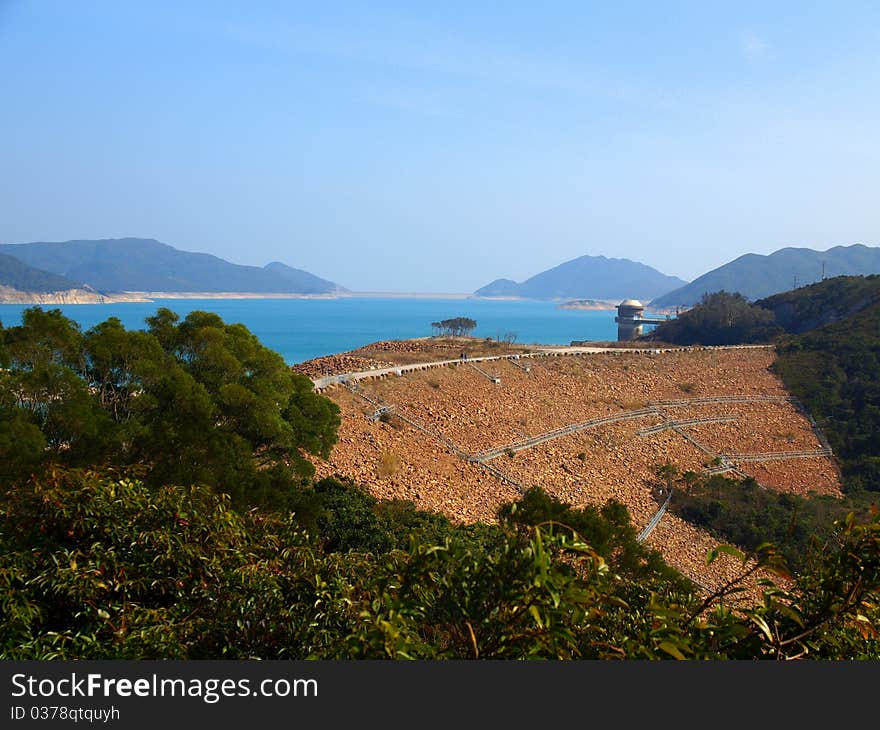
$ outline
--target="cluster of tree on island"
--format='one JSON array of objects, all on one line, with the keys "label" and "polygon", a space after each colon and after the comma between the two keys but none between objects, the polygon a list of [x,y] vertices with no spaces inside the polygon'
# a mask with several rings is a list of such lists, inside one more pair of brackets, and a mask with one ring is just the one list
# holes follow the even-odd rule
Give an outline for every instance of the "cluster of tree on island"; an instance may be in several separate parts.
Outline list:
[{"label": "cluster of tree on island", "polygon": [[[879,658],[880,516],[858,510],[810,511],[815,538],[779,527],[805,505],[767,502],[760,513],[774,516],[769,534],[781,543],[776,548],[761,539],[757,516],[743,507],[722,520],[714,507],[719,490],[749,489],[737,482],[713,481],[663,466],[657,479],[690,497],[674,506],[682,515],[722,530],[738,524],[747,554],[727,545],[719,549],[742,558],[741,574],[707,596],[639,540],[626,508],[617,502],[577,510],[535,488],[499,511],[497,524],[455,525],[441,515],[417,511],[411,502],[376,499],[354,483],[339,479],[316,480],[307,454],[329,455],[340,425],[339,410],[241,325],[226,324],[215,314],[195,311],[182,320],[164,308],[148,321],[147,331],[127,331],[113,318],[84,332],[59,312],[29,309],[18,326],[0,329],[0,585],[4,619],[0,626],[0,659],[295,658]],[[768,577],[760,601],[732,603],[730,599],[758,569]]]}]

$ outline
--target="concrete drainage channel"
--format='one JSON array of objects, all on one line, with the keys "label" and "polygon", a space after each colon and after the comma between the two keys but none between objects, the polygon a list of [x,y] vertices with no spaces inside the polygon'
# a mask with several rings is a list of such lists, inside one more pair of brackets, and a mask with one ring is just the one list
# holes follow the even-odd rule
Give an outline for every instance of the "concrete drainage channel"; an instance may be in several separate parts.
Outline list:
[{"label": "concrete drainage channel", "polygon": [[465,365],[466,364],[485,378],[491,382],[495,384],[500,384],[502,380],[498,377],[490,374],[475,365],[469,361],[465,361]]}]

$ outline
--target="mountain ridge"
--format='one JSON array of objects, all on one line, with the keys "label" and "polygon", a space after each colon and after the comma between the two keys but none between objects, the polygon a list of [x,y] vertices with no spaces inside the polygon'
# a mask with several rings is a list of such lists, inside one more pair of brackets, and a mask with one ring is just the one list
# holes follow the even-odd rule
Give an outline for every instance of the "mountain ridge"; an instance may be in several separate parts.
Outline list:
[{"label": "mountain ridge", "polygon": [[328,294],[346,291],[333,282],[276,261],[263,267],[235,264],[211,254],[185,251],[157,240],[130,237],[117,239],[73,240],[62,242],[37,242],[0,245],[0,253],[13,257],[28,266],[84,284],[103,292],[204,292],[209,293]]},{"label": "mountain ridge", "polygon": [[534,299],[615,299],[636,298],[649,300],[679,287],[686,282],[677,277],[667,275],[645,264],[627,259],[585,255],[570,260],[532,276],[521,283],[508,279],[497,279],[474,292],[474,296],[487,297],[518,297]]},{"label": "mountain ridge", "polygon": [[80,288],[82,284],[60,275],[31,266],[8,254],[0,253],[0,285],[24,292],[31,292],[43,294]]},{"label": "mountain ridge", "polygon": [[866,275],[880,273],[880,249],[862,244],[854,244],[847,246],[838,245],[824,251],[802,247],[785,247],[768,254],[747,253],[702,275],[686,285],[658,297],[650,302],[653,308],[670,308],[678,306],[691,306],[699,302],[704,294],[720,291],[739,292],[748,299],[753,300],[764,298],[830,277],[845,275]]}]

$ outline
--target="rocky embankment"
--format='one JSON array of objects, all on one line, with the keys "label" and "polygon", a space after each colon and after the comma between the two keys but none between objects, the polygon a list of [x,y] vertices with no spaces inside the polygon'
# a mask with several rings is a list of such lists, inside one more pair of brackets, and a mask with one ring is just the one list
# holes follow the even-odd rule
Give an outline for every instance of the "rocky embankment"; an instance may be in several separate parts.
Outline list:
[{"label": "rocky embankment", "polygon": [[105,294],[91,289],[82,288],[51,292],[32,292],[22,291],[11,287],[0,285],[0,303],[9,304],[53,305],[66,304],[97,304],[127,302],[149,302],[149,299],[136,294],[122,293]]},{"label": "rocky embankment", "polygon": [[293,370],[313,378],[349,372],[356,372],[379,369],[392,366],[394,363],[369,358],[346,354],[341,354],[316,358],[294,366]]},{"label": "rocky embankment", "polygon": [[388,340],[375,342],[351,351],[313,359],[293,366],[294,370],[313,377],[317,377],[377,369],[398,365],[458,359],[463,352],[469,357],[494,356],[530,352],[530,347],[470,337],[426,337],[407,340]]},{"label": "rocky embankment", "polygon": [[[343,475],[364,484],[378,497],[413,500],[420,508],[440,511],[460,522],[493,521],[499,505],[516,499],[522,490],[536,484],[576,507],[614,499],[626,505],[638,529],[646,525],[658,508],[656,469],[667,463],[696,472],[717,468],[720,455],[762,455],[762,462],[735,462],[742,472],[754,476],[768,488],[800,494],[841,495],[837,472],[830,458],[818,454],[821,446],[806,417],[789,401],[781,383],[768,369],[775,355],[768,348],[647,354],[615,353],[533,358],[528,374],[508,360],[483,363],[481,368],[500,383],[463,363],[361,382],[358,394],[336,385],[325,393],[340,405],[343,418],[337,446],[327,461],[315,461],[319,476]],[[704,585],[715,586],[738,568],[728,560],[705,566],[705,553],[718,540],[667,513],[648,541],[683,572]],[[567,427],[629,414],[633,417],[563,433]],[[487,450],[498,452],[483,465],[470,459]],[[518,448],[528,439],[556,433],[554,437],[525,448]],[[818,453],[812,458],[789,458],[793,452]],[[378,407],[389,406],[392,415],[379,418]]]}]

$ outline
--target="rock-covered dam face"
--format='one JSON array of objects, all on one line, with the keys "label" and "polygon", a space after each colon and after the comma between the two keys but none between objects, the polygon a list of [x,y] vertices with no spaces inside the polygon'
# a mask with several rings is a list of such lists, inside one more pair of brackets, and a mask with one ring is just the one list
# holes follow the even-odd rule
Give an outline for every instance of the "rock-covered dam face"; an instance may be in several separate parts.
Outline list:
[{"label": "rock-covered dam face", "polygon": [[497,509],[535,484],[575,507],[614,499],[626,505],[638,530],[652,524],[646,543],[661,550],[668,561],[702,585],[714,585],[736,567],[723,561],[705,567],[705,553],[718,541],[668,512],[657,521],[656,468],[670,462],[683,472],[721,473],[734,478],[751,476],[768,489],[801,494],[841,495],[838,471],[824,439],[807,416],[769,369],[775,355],[769,347],[599,353],[481,361],[477,368],[464,361],[332,385],[323,391],[342,408],[339,442],[328,460],[315,462],[319,476],[342,475],[365,485],[378,497],[412,500],[419,508],[442,512],[458,522],[494,521]]}]

